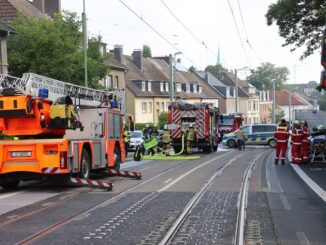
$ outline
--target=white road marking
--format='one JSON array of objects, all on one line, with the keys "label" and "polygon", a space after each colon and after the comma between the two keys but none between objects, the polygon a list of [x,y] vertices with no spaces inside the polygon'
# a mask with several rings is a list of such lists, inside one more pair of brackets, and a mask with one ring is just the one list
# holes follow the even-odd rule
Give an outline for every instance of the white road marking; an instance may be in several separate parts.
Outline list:
[{"label": "white road marking", "polygon": [[291,165],[296,172],[301,178],[316,194],[325,202],[326,202],[326,191],[324,190],[315,182],[297,165],[291,164]]},{"label": "white road marking", "polygon": [[164,187],[158,190],[157,192],[162,192],[168,189],[175,184],[187,176],[200,168],[205,166],[210,163],[220,158],[232,153],[233,152],[230,152],[223,155],[219,156],[218,156],[208,161],[201,164],[187,172],[180,176],[176,179],[170,183],[168,184]]},{"label": "white road marking", "polygon": [[284,207],[284,209],[289,210],[291,210],[292,209],[285,195],[283,194],[281,194],[279,195],[282,203]]},{"label": "white road marking", "polygon": [[172,181],[172,178],[169,179],[163,182],[165,184],[166,184],[171,181]]},{"label": "white road marking", "polygon": [[296,234],[298,238],[301,245],[310,245],[310,243],[306,236],[304,232],[296,232]]},{"label": "white road marking", "polygon": [[283,193],[283,189],[281,187],[280,182],[276,174],[275,167],[283,167],[279,165],[275,165],[272,158],[268,158],[271,159],[267,162],[266,171],[266,176],[268,187],[269,192],[282,193]]},{"label": "white road marking", "polygon": [[12,193],[5,195],[1,195],[0,198],[1,199],[7,198],[13,196],[26,192],[28,190],[23,190],[25,191],[20,191]]}]

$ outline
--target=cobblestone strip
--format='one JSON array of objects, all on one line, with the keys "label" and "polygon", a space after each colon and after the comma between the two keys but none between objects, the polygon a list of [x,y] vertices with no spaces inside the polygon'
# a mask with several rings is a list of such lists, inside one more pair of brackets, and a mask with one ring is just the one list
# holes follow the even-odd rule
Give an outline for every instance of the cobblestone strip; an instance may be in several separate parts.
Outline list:
[{"label": "cobblestone strip", "polygon": [[140,210],[145,208],[147,204],[151,202],[159,196],[159,193],[155,192],[154,192],[138,201],[125,210],[121,212],[113,218],[107,221],[107,222],[100,226],[92,232],[89,233],[88,236],[83,237],[84,240],[97,239],[101,239],[109,233],[111,232],[119,226],[128,219],[134,215]]},{"label": "cobblestone strip", "polygon": [[237,214],[237,199],[239,193],[233,192],[215,192],[207,191],[197,205],[191,212],[184,223],[180,228],[174,238],[171,244],[232,244]]}]

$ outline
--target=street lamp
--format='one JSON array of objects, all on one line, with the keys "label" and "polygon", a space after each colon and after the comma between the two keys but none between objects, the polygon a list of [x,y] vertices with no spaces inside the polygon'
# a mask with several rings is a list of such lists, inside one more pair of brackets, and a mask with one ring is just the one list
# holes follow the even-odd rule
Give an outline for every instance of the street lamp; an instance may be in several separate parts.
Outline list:
[{"label": "street lamp", "polygon": [[87,73],[87,34],[86,19],[85,2],[85,0],[83,0],[83,7],[82,20],[83,38],[83,45],[84,59],[84,63],[85,81],[85,87],[88,87],[87,82],[88,78]]},{"label": "street lamp", "polygon": [[169,57],[170,74],[170,85],[171,89],[170,94],[170,102],[172,103],[174,100],[175,95],[174,86],[174,75],[173,68],[175,65],[175,57],[178,55],[182,54],[182,52],[176,52],[177,53],[174,53],[173,57],[171,53]]},{"label": "street lamp", "polygon": [[237,75],[237,71],[245,70],[249,68],[247,66],[239,69],[235,69],[235,112],[237,113],[239,112],[238,99],[238,86]]},{"label": "street lamp", "polygon": [[273,82],[273,123],[276,123],[276,119],[275,117],[276,113],[275,109],[276,110],[275,106],[276,107],[275,91],[275,84],[276,82],[274,78],[272,82]]}]

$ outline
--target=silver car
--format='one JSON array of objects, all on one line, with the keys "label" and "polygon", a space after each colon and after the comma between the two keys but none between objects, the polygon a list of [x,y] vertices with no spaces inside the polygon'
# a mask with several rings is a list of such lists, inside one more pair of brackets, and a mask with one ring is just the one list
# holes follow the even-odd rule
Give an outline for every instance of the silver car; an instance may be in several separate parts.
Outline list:
[{"label": "silver car", "polygon": [[135,151],[137,146],[141,145],[144,141],[144,139],[142,131],[129,131],[130,138],[130,142],[128,150],[131,151]]}]

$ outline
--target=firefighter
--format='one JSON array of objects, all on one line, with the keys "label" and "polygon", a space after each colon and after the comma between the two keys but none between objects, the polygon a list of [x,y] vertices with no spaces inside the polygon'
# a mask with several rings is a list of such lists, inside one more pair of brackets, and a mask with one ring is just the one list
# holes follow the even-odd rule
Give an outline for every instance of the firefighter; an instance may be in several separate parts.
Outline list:
[{"label": "firefighter", "polygon": [[310,143],[308,138],[310,137],[310,134],[307,122],[303,120],[301,123],[302,131],[303,131],[302,144],[302,159],[303,163],[308,163],[309,161],[309,149]]},{"label": "firefighter", "polygon": [[190,123],[189,128],[187,132],[187,137],[186,150],[188,155],[192,154],[193,144],[193,142],[195,138],[195,133],[194,126],[195,125],[191,124]]},{"label": "firefighter", "polygon": [[279,156],[281,152],[281,164],[284,165],[285,163],[285,157],[287,149],[289,134],[287,126],[286,121],[285,119],[282,119],[279,124],[276,128],[274,134],[274,138],[276,142],[276,147],[275,145],[276,151],[275,160],[275,164],[278,164],[279,160]]},{"label": "firefighter", "polygon": [[292,155],[292,162],[295,164],[301,164],[302,162],[301,156],[302,140],[303,134],[300,126],[299,121],[295,120],[293,125],[291,133],[291,143],[292,147],[291,151]]},{"label": "firefighter", "polygon": [[123,137],[123,138],[125,149],[125,154],[127,158],[128,152],[128,151],[130,140],[130,136],[128,131],[125,126],[124,124]]},{"label": "firefighter", "polygon": [[162,139],[163,145],[163,153],[167,156],[171,155],[170,154],[170,148],[171,140],[170,131],[168,129],[168,125],[166,124],[165,123],[164,127]]},{"label": "firefighter", "polygon": [[153,129],[149,132],[151,132],[150,136],[150,140],[147,142],[151,145],[149,149],[148,147],[148,155],[152,155],[152,157],[155,153],[154,149],[157,145],[158,141],[157,138],[159,134],[157,128],[158,127],[153,127]]}]

